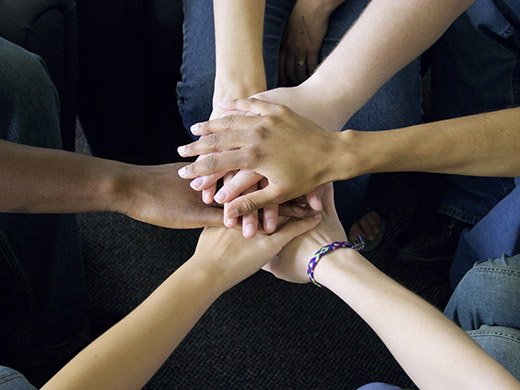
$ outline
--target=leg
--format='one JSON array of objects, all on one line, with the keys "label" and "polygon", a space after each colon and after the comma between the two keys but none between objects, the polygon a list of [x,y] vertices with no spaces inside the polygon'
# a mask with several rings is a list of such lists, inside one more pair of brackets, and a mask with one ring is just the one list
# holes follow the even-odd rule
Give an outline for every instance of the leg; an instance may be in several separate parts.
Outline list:
[{"label": "leg", "polygon": [[515,179],[517,186],[514,190],[501,201],[483,218],[473,227],[464,231],[460,238],[458,247],[454,257],[450,272],[450,281],[453,288],[455,287],[462,277],[472,266],[477,261],[488,258],[495,258],[501,256],[503,252],[511,256],[520,252],[520,185],[520,178]]},{"label": "leg", "polygon": [[[38,384],[82,347],[87,340],[89,328],[86,312],[86,291],[74,216],[21,214],[0,214],[0,317],[2,321],[0,332],[0,358],[1,362],[28,374],[33,383]],[[42,61],[36,56],[9,42],[0,38],[0,137],[8,141],[51,148],[61,148],[59,128],[59,108],[57,94],[48,76]]]},{"label": "leg", "polygon": [[[214,87],[215,69],[215,45],[213,8],[207,1],[199,0],[184,0],[184,23],[183,28],[184,36],[183,63],[181,69],[182,80],[177,85],[178,102],[180,111],[184,124],[187,129],[194,123],[207,120],[212,112],[212,99]],[[277,86],[277,76],[278,54],[284,29],[294,3],[293,1],[267,0],[266,5],[264,28],[264,58],[268,90]]]},{"label": "leg", "polygon": [[445,310],[445,315],[458,324],[488,353],[511,372],[516,378],[520,378],[520,363],[517,358],[520,353],[520,254],[513,257],[503,256],[497,259],[479,262],[464,276],[454,292]]}]

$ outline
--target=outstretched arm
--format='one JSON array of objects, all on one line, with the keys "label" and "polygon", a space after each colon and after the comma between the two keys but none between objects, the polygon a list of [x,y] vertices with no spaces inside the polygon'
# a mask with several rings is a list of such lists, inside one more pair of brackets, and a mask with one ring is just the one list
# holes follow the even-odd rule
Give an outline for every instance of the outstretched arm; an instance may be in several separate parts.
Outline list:
[{"label": "outstretched arm", "polygon": [[186,164],[173,164],[154,166],[138,166],[57,150],[22,145],[0,140],[0,212],[53,213],[72,213],[96,211],[120,212],[140,221],[167,227],[190,228],[205,226],[217,226],[222,224],[222,210],[205,205],[197,194],[193,193],[186,181],[179,179],[176,171]]},{"label": "outstretched arm", "polygon": [[326,58],[311,77],[299,86],[294,88],[273,90],[254,96],[260,99],[286,105],[299,114],[305,116],[328,130],[340,130],[352,115],[360,109],[387,80],[421,54],[439,38],[456,18],[472,4],[474,0],[414,0],[400,1],[372,0],[330,55]]},{"label": "outstretched arm", "polygon": [[199,124],[193,130],[195,134],[204,136],[198,141],[180,148],[179,153],[183,156],[202,155],[212,152],[220,152],[205,156],[195,163],[185,167],[178,173],[185,178],[191,178],[217,171],[248,169],[267,178],[269,185],[264,189],[229,201],[226,213],[238,215],[271,202],[280,202],[300,196],[327,182],[352,178],[366,173],[400,171],[419,171],[482,176],[520,176],[520,108],[511,109],[419,125],[401,129],[375,132],[347,131],[340,133],[327,132],[316,124],[294,113],[286,107],[253,99],[230,102],[225,108],[247,111],[260,116],[235,116]]},{"label": "outstretched arm", "polygon": [[[418,387],[422,389],[489,389],[493,388],[508,389],[519,389],[520,385],[507,371],[490,357],[458,327],[435,308],[381,272],[359,253],[351,249],[338,249],[322,257],[315,268],[314,275],[317,282],[331,290],[360,315],[377,334]],[[324,213],[322,222],[318,227],[297,238],[287,245],[277,258],[267,264],[265,268],[279,278],[298,283],[305,283],[309,282],[306,272],[309,259],[322,246],[334,241],[344,241],[346,237],[333,204],[332,186],[330,184],[324,197]]]},{"label": "outstretched arm", "polygon": [[303,220],[289,222],[272,235],[259,235],[251,239],[243,239],[240,232],[223,228],[208,228],[202,234],[193,257],[173,274],[139,306],[135,310],[82,351],[45,385],[43,389],[141,389],[178,345],[212,303],[223,293],[236,284],[254,273],[287,244],[290,240],[316,226],[321,219],[318,215]]}]

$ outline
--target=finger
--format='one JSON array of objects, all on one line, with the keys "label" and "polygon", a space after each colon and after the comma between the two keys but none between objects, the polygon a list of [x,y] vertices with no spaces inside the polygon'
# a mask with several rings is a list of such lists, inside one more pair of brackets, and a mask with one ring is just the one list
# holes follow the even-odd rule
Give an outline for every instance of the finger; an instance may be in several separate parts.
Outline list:
[{"label": "finger", "polygon": [[300,220],[291,220],[282,226],[277,232],[272,234],[270,238],[276,243],[274,244],[281,248],[284,246],[296,237],[312,229],[318,225],[321,221],[322,217],[322,213],[317,213],[310,217]]},{"label": "finger", "polygon": [[301,83],[307,79],[307,59],[306,54],[300,54],[300,58],[298,56],[294,64],[294,68],[295,80],[297,85]]},{"label": "finger", "polygon": [[307,58],[307,70],[308,76],[312,75],[316,69],[318,64],[319,53],[316,51],[312,51],[308,53]]},{"label": "finger", "polygon": [[190,182],[190,187],[195,190],[198,191],[202,191],[200,190],[206,189],[210,186],[217,183],[219,179],[220,179],[224,176],[225,172],[220,172],[215,174],[214,174],[195,178],[194,180]]},{"label": "finger", "polygon": [[[255,210],[247,214],[243,215],[242,220],[242,232],[243,236],[247,238],[251,238],[255,236],[257,232],[258,228],[258,212],[259,211]],[[243,194],[248,194],[253,192],[257,190],[258,186],[255,184],[246,190]]]},{"label": "finger", "polygon": [[[253,114],[260,115],[268,115],[281,105],[254,98],[249,98],[247,99],[239,99],[221,103],[221,107],[227,110],[234,110],[245,111]],[[244,118],[251,121],[247,123],[252,123],[251,127],[258,124],[259,117],[246,116],[242,116],[239,118]],[[237,127],[238,121],[233,124],[233,129],[238,130],[244,126]]]},{"label": "finger", "polygon": [[242,131],[235,131],[237,130],[224,133],[220,132],[216,132],[201,136],[198,140],[186,145],[178,147],[178,154],[182,157],[189,157],[198,156],[210,153],[219,152],[240,148],[249,144],[248,135]]},{"label": "finger", "polygon": [[314,210],[319,211],[323,210],[323,205],[321,197],[321,194],[316,190],[315,190],[307,194],[306,198],[310,207]]},{"label": "finger", "polygon": [[[273,233],[276,229],[277,225],[278,213],[278,204],[268,205],[268,206],[264,207],[263,212],[263,224],[264,230],[268,233]],[[267,178],[263,178],[259,183],[259,188],[262,189],[268,186]]]},{"label": "finger", "polygon": [[253,185],[259,182],[263,177],[251,171],[245,170],[241,170],[218,191],[215,197],[215,201],[221,204],[228,202],[236,198]]},{"label": "finger", "polygon": [[303,207],[299,205],[293,201],[278,205],[278,215],[287,217],[298,218],[302,218],[307,217],[316,213],[317,212],[309,207]]},{"label": "finger", "polygon": [[272,185],[268,185],[267,187],[249,194],[241,196],[228,203],[225,204],[224,211],[224,218],[226,226],[228,226],[226,221],[259,209],[265,207],[266,205],[278,203],[279,196]]},{"label": "finger", "polygon": [[[249,111],[249,105],[245,103],[235,106],[225,103],[229,105],[220,104],[225,111],[239,112],[239,115],[228,115],[212,120],[197,123],[191,126],[190,130],[194,135],[199,136],[209,135],[210,134],[220,132],[227,132],[233,130],[243,130],[249,128],[257,123],[258,118],[250,115],[246,115]],[[259,113],[251,112],[259,115]],[[240,99],[243,100],[250,100],[248,99]]]},{"label": "finger", "polygon": [[206,189],[202,190],[202,199],[204,203],[209,205],[213,203],[216,190],[216,184],[210,186]]},{"label": "finger", "polygon": [[243,168],[252,168],[246,166],[247,157],[245,149],[240,149],[238,150],[221,152],[203,156],[196,161],[183,167],[178,170],[178,175],[185,179],[193,179],[200,176],[204,176],[216,174],[220,172],[225,172],[242,169]]}]

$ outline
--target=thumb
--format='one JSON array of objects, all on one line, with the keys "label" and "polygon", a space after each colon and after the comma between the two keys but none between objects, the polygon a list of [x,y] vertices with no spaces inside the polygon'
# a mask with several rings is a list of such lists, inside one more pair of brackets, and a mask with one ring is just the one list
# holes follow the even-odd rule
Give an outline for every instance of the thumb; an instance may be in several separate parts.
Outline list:
[{"label": "thumb", "polygon": [[272,234],[270,237],[274,242],[274,245],[282,248],[292,240],[296,237],[301,235],[312,229],[317,226],[321,221],[322,217],[322,213],[317,213],[310,217],[300,220],[292,220],[281,227],[277,232]]}]

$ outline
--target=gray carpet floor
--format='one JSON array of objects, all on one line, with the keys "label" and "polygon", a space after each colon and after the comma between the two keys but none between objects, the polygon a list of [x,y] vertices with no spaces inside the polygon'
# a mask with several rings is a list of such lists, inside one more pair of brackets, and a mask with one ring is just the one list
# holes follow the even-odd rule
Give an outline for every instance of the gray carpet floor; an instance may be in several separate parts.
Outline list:
[{"label": "gray carpet floor", "polygon": [[[279,281],[267,273],[259,272],[221,297],[209,310],[148,385],[147,389],[274,389],[354,389],[367,382],[380,381],[411,387],[412,383],[374,333],[349,307],[328,291],[308,285],[294,285]],[[190,256],[194,249],[200,231],[170,230],[144,224],[120,215],[100,213],[78,215],[89,293],[89,306],[92,317],[93,335],[98,334],[135,307]],[[402,265],[395,260],[388,246],[398,232],[413,220],[420,221],[430,217],[439,196],[438,177],[414,174],[374,175],[369,189],[365,206],[366,210],[378,209],[384,212],[387,222],[387,232],[381,246],[366,256],[379,268],[438,307],[443,308],[450,294],[445,272]],[[80,152],[89,153],[84,140],[81,136],[78,144]]]}]

